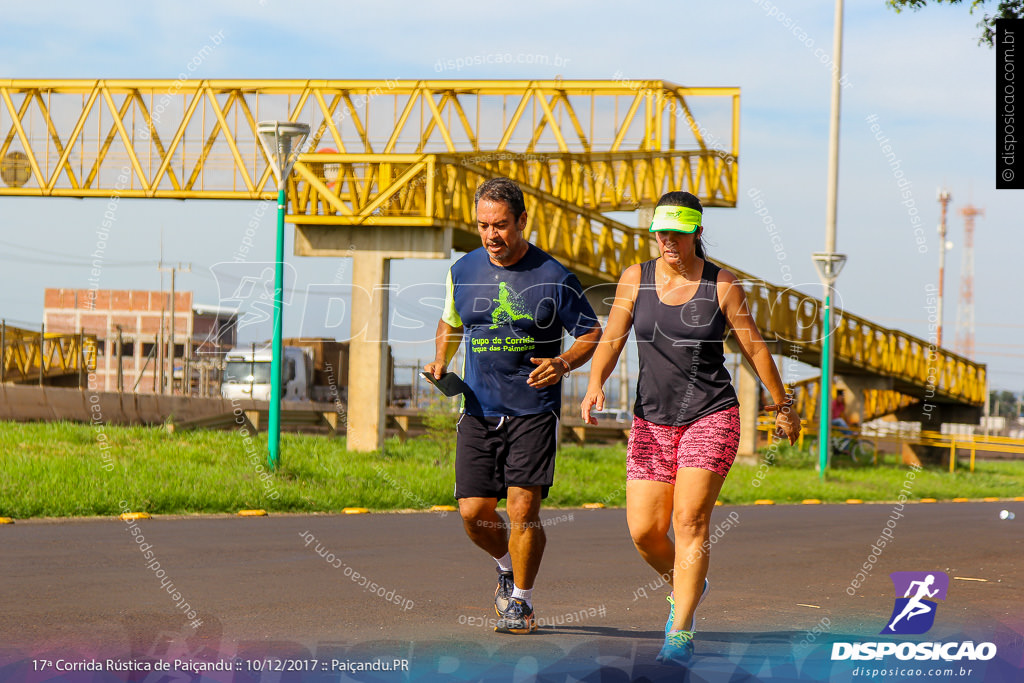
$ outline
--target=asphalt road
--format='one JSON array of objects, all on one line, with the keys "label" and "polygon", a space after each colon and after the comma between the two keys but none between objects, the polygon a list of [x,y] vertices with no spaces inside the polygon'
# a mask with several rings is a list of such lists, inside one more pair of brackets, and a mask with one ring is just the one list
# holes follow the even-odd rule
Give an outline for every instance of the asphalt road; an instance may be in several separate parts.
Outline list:
[{"label": "asphalt road", "polygon": [[[156,518],[131,525],[119,520],[22,521],[0,529],[0,680],[57,680],[32,670],[56,661],[85,662],[104,657],[139,662],[165,660],[234,662],[234,673],[208,674],[207,680],[409,680],[526,680],[537,670],[554,680],[678,680],[683,672],[654,665],[667,610],[666,589],[639,557],[629,539],[623,510],[552,510],[544,513],[549,544],[533,599],[543,627],[533,636],[493,634],[494,563],[467,541],[456,513],[309,516]],[[836,666],[856,663],[829,661],[830,642],[876,640],[893,608],[894,590],[888,574],[895,571],[940,571],[950,575],[949,591],[927,639],[991,641],[999,645],[999,659],[1020,666],[1024,635],[1024,503],[909,504],[900,511],[891,504],[856,505],[717,507],[711,528],[732,521],[711,550],[711,594],[698,612],[694,680],[828,680]],[[375,657],[409,660],[410,672],[323,672],[327,664]],[[251,667],[317,668],[317,672],[260,672]],[[872,545],[890,527],[892,539],[878,555]],[[1001,508],[1015,509],[1017,520],[999,520]],[[856,589],[851,586],[866,562],[870,567]],[[984,680],[997,680],[1006,673],[990,668]]]}]

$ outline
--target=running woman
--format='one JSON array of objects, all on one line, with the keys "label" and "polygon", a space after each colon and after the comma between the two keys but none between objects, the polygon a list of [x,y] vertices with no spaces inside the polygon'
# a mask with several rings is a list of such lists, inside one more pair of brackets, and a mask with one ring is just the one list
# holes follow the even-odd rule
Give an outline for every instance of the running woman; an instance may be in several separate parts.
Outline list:
[{"label": "running woman", "polygon": [[612,372],[631,329],[636,332],[639,352],[639,372],[632,426],[627,447],[627,521],[633,541],[642,558],[673,585],[664,644],[657,661],[684,665],[692,658],[696,608],[707,591],[709,525],[713,507],[738,450],[739,436],[738,400],[725,364],[724,335],[730,328],[743,354],[775,400],[777,437],[785,435],[794,444],[801,428],[773,359],[747,307],[744,291],[734,275],[707,260],[702,242],[702,206],[694,194],[670,191],[659,200],[649,232],[654,232],[661,257],[626,269],[620,278],[606,328],[592,362],[588,390],[580,406],[584,421],[597,424],[590,411],[604,409],[603,385]]},{"label": "running woman", "polygon": [[[465,393],[456,435],[455,492],[467,536],[497,562],[498,584],[495,592],[496,632],[530,634],[537,628],[531,596],[547,539],[538,513],[553,481],[562,377],[589,360],[600,337],[600,326],[576,276],[523,236],[528,221],[521,189],[509,178],[493,178],[480,185],[475,197],[477,227],[483,246],[461,257],[448,271],[445,306],[436,333],[436,358],[423,369],[440,379],[465,336],[467,340],[464,369]],[[496,510],[499,499],[507,498],[508,526]],[[572,345],[562,352],[563,329],[576,338]]]}]

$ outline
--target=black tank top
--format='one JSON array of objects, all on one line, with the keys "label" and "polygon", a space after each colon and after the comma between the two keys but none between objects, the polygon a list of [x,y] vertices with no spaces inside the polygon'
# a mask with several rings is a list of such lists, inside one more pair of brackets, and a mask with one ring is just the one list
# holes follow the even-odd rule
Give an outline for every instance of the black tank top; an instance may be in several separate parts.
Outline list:
[{"label": "black tank top", "polygon": [[713,413],[739,404],[725,363],[724,338],[727,325],[718,300],[716,283],[720,268],[705,259],[698,290],[689,301],[680,305],[662,304],[657,292],[655,277],[656,260],[641,263],[640,285],[633,311],[633,325],[639,349],[639,372],[634,413],[645,420],[659,425],[682,426]]}]

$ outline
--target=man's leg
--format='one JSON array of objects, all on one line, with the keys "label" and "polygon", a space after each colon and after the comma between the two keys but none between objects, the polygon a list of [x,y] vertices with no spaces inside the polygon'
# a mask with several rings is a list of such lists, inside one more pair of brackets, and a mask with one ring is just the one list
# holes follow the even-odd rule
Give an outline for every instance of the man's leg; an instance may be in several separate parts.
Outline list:
[{"label": "man's leg", "polygon": [[494,558],[502,558],[509,550],[510,546],[506,529],[506,524],[496,510],[497,504],[497,498],[472,497],[459,499],[459,509],[467,535],[476,545],[487,552]]},{"label": "man's leg", "polygon": [[456,493],[465,531],[473,543],[488,553],[495,560],[498,577],[494,607],[498,615],[506,608],[514,588],[512,567],[508,552],[507,525],[496,510],[498,500],[505,495],[504,483],[497,475],[497,462],[504,440],[495,428],[499,420],[463,414],[457,425],[456,470]]},{"label": "man's leg", "polygon": [[504,469],[505,480],[507,484],[507,510],[510,521],[509,547],[515,582],[511,599],[495,630],[500,632],[526,634],[535,631],[537,627],[533,609],[532,592],[545,547],[546,537],[540,518],[540,507],[547,488],[553,481],[558,419],[554,412],[535,415],[511,417],[506,423],[507,448]]},{"label": "man's leg", "polygon": [[504,609],[499,610],[500,617],[495,627],[496,632],[519,634],[530,634],[538,628],[532,605],[532,591],[542,558],[546,539],[539,515],[543,486],[518,487],[509,485],[507,508],[510,520],[509,550],[513,568],[514,581],[513,590]]},{"label": "man's leg", "polygon": [[505,462],[505,480],[507,484],[507,510],[510,522],[509,548],[512,559],[516,587],[526,591],[532,590],[539,568],[545,545],[546,535],[541,525],[540,510],[545,488],[553,482],[558,422],[557,414],[549,413],[510,417],[506,423],[507,451]]},{"label": "man's leg", "polygon": [[539,569],[546,542],[546,536],[540,521],[540,511],[542,496],[542,486],[524,487],[509,486],[508,491],[507,510],[509,515],[511,530],[507,544],[512,560],[516,587],[526,590],[532,589]]},{"label": "man's leg", "polygon": [[496,476],[496,462],[502,440],[495,432],[488,418],[464,414],[457,423],[456,457],[455,462],[456,497],[466,533],[475,544],[496,558],[502,558],[508,551],[506,524],[496,511],[498,499],[503,493],[503,483]]}]

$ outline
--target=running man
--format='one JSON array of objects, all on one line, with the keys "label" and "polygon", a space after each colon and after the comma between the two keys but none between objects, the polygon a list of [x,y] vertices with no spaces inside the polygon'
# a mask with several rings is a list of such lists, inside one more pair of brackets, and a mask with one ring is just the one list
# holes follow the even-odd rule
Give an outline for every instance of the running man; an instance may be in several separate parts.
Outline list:
[{"label": "running man", "polygon": [[[463,256],[448,271],[444,309],[436,333],[436,358],[423,369],[440,380],[465,336],[467,340],[464,369],[465,393],[457,429],[455,493],[467,536],[496,561],[499,579],[493,602],[499,618],[494,631],[517,634],[536,631],[532,594],[545,545],[545,534],[540,521],[540,506],[553,482],[556,441],[561,398],[561,378],[589,360],[600,337],[601,328],[576,276],[524,237],[527,215],[521,189],[509,178],[494,178],[480,185],[475,197],[477,226],[483,246]],[[499,499],[507,498],[508,525],[496,511]],[[561,354],[563,329],[576,338],[573,344]]]},{"label": "running man", "polygon": [[[914,581],[910,583],[904,597],[910,597],[909,601],[899,615],[889,624],[888,629],[894,632],[894,625],[906,616],[907,621],[916,616],[928,613],[932,611],[932,607],[922,602],[922,599],[926,597],[930,598],[935,596],[939,591],[938,587],[929,592],[929,587],[934,583],[935,579],[934,574],[930,574],[922,581]],[[911,598],[911,592],[915,591],[915,586],[917,586],[917,593]]]}]

